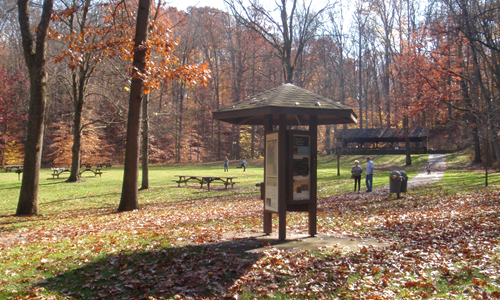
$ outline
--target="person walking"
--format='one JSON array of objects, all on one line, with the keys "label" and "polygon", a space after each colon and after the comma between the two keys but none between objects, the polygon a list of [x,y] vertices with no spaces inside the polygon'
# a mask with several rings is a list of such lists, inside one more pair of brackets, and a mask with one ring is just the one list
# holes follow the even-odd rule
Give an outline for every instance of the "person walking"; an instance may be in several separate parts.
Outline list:
[{"label": "person walking", "polygon": [[229,161],[227,156],[226,155],[224,162],[224,172],[228,172],[229,169],[228,168]]},{"label": "person walking", "polygon": [[432,174],[431,173],[431,166],[429,161],[427,161],[426,166],[426,168],[425,166],[428,175]]},{"label": "person walking", "polygon": [[237,168],[244,168],[244,172],[246,172],[246,161],[245,157],[243,157],[242,162],[240,166],[237,166]]},{"label": "person walking", "polygon": [[359,165],[359,161],[357,160],[354,161],[355,165],[352,167],[351,174],[352,172],[352,177],[354,180],[354,192],[356,192],[356,186],[359,194],[360,191],[360,185],[361,179],[362,169]]},{"label": "person walking", "polygon": [[367,163],[366,170],[366,184],[367,188],[366,192],[372,192],[373,180],[374,164],[370,157],[368,155],[366,158]]}]

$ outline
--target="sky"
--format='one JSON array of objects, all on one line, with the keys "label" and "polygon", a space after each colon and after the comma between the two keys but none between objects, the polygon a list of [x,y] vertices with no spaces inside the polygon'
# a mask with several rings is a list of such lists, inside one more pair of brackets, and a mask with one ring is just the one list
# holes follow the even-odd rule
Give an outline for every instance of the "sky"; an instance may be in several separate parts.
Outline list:
[{"label": "sky", "polygon": [[224,5],[224,1],[222,0],[168,0],[167,2],[169,6],[175,7],[179,10],[183,10],[185,11],[189,6],[202,7],[208,6],[210,7],[214,7],[223,10],[225,10]]},{"label": "sky", "polygon": [[[217,8],[221,10],[226,10],[225,3],[224,5],[224,0],[166,0],[169,6],[176,7],[180,10],[186,10],[188,6],[203,7],[213,7]],[[313,1],[313,7],[318,4],[318,7],[328,1],[322,0],[307,0],[306,3],[309,3],[309,1]],[[274,1],[270,0],[262,0],[261,3],[270,5],[274,7]]]}]

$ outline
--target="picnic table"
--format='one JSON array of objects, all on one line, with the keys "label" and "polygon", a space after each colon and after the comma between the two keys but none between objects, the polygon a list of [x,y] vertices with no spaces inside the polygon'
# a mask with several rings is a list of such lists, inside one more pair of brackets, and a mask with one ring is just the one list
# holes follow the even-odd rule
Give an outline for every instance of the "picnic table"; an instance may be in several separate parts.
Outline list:
[{"label": "picnic table", "polygon": [[110,162],[105,162],[107,163],[99,163],[96,165],[97,167],[102,169],[103,167],[110,168],[112,167],[110,166],[112,166]]},{"label": "picnic table", "polygon": [[55,177],[59,178],[59,174],[60,175],[65,172],[70,172],[70,169],[66,168],[51,168],[52,172],[53,179]]},{"label": "picnic table", "polygon": [[233,187],[237,182],[233,181],[238,177],[216,176],[207,176],[187,175],[175,175],[180,178],[179,179],[175,181],[178,183],[179,188],[181,183],[185,183],[187,186],[187,182],[191,180],[198,181],[196,182],[200,183],[200,187],[201,189],[205,183],[207,186],[207,190],[210,191],[210,184],[215,181],[219,181],[223,183],[225,186],[225,190],[229,186]]},{"label": "picnic table", "polygon": [[95,169],[96,170],[92,169],[92,165],[88,164],[85,164],[85,169],[80,171],[80,175],[85,172],[90,172],[94,173],[95,176],[99,175],[101,178],[102,172],[102,167],[97,166]]},{"label": "picnic table", "polygon": [[10,172],[14,169],[21,170],[23,169],[23,165],[5,165],[4,167],[6,172]]}]

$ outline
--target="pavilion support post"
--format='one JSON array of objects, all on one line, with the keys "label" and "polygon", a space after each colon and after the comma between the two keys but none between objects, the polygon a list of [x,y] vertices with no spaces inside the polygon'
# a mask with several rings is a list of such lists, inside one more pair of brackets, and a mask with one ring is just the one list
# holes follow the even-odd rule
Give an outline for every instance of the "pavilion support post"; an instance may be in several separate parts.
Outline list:
[{"label": "pavilion support post", "polygon": [[311,237],[317,235],[317,116],[310,116],[310,122],[309,129],[311,137],[310,140],[311,154],[311,162],[310,171],[311,169],[310,178],[310,198],[311,202],[309,205],[309,234]]},{"label": "pavilion support post", "polygon": [[[272,232],[272,212],[269,212],[265,210],[265,197],[264,195],[263,207],[264,205],[263,222],[263,231],[266,235],[270,235]],[[273,116],[271,115],[265,115],[264,120],[264,129],[265,135],[272,132],[273,121]],[[264,155],[264,168],[266,167],[267,157],[267,155]],[[264,170],[264,188],[266,185],[265,178],[266,170]],[[264,138],[264,149],[268,149],[266,147],[266,138]]]},{"label": "pavilion support post", "polygon": [[[278,156],[278,203],[279,225],[279,240],[286,240],[286,215],[287,207],[286,194],[287,172],[286,173],[287,156],[282,154]],[[286,136],[287,122],[285,114],[280,114],[279,117],[278,145],[279,153],[285,153],[286,149]]]}]

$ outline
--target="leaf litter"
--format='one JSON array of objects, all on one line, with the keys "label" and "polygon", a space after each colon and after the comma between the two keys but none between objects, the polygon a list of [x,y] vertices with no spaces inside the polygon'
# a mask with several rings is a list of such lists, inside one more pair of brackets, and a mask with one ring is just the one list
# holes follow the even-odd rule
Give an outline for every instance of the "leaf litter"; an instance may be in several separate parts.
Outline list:
[{"label": "leaf litter", "polygon": [[[382,193],[369,196],[350,194],[318,199],[318,232],[324,235],[373,239],[386,243],[388,247],[363,247],[356,251],[346,253],[331,247],[321,247],[314,251],[301,250],[290,251],[267,246],[263,251],[248,253],[235,247],[246,242],[245,234],[262,232],[262,202],[254,195],[246,195],[174,202],[147,206],[142,210],[118,214],[111,211],[85,215],[71,214],[26,218],[6,217],[3,223],[27,221],[35,226],[15,230],[3,224],[0,245],[1,274],[0,293],[10,294],[12,299],[74,298],[95,299],[165,299],[275,298],[281,295],[288,298],[350,299],[451,299],[500,299],[500,188],[496,188],[442,196],[435,192],[411,194],[401,200]],[[291,233],[307,233],[308,223],[305,213],[288,213],[286,230]],[[277,230],[277,219],[273,219],[273,230]]]}]

